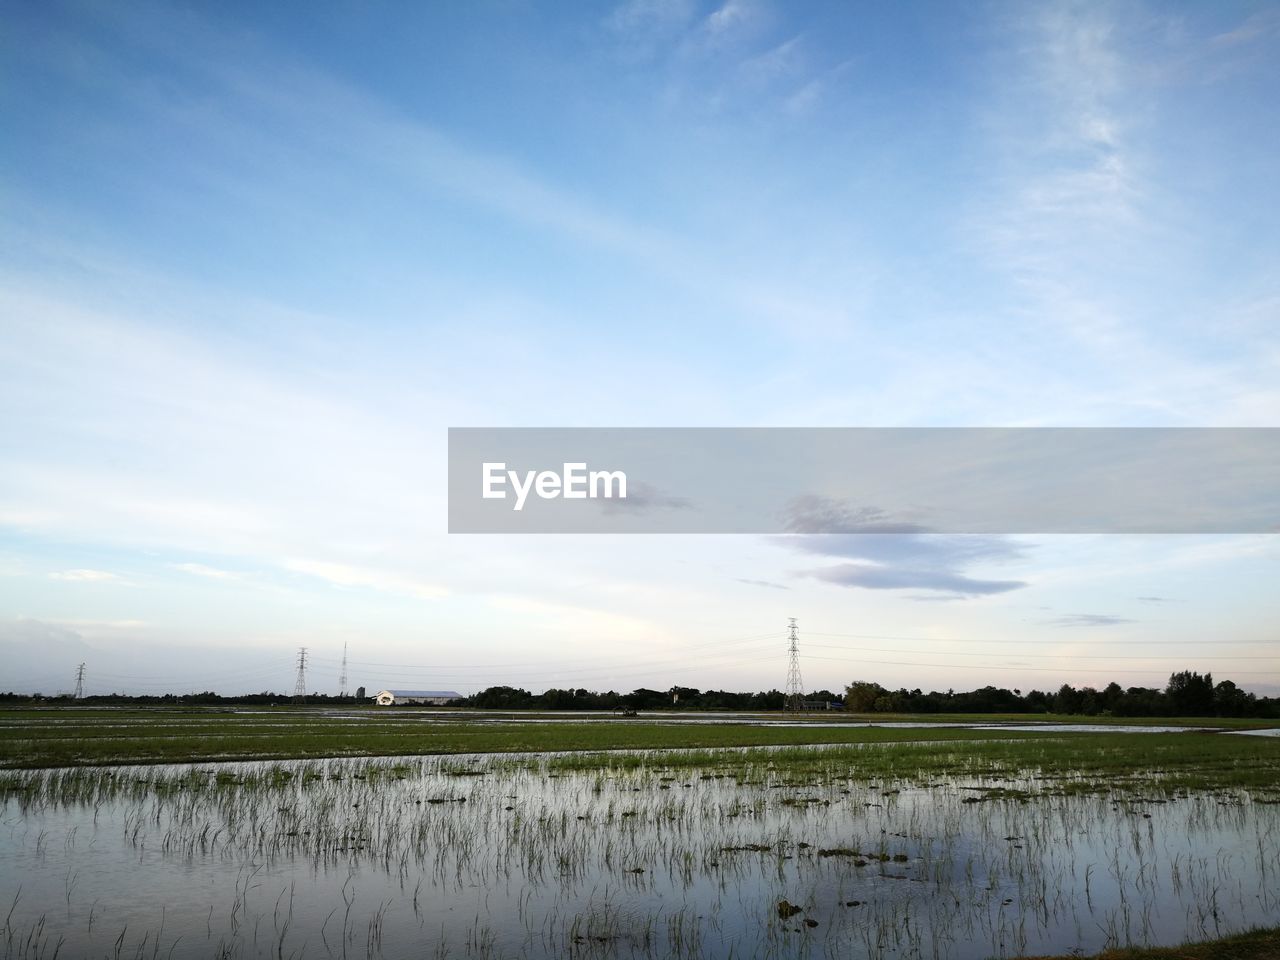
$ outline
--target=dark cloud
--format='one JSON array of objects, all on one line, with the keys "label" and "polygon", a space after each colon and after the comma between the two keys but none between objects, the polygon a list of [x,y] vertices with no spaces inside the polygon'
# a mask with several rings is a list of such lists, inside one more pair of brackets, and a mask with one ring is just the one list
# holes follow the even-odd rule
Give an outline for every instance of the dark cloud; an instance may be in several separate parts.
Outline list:
[{"label": "dark cloud", "polygon": [[[0,622],[0,691],[39,692],[49,695],[69,692],[74,688],[77,664],[86,662],[86,689],[89,694],[125,693],[164,693],[211,689],[226,694],[292,690],[294,654],[286,647],[239,651],[231,665],[225,647],[188,646],[184,643],[141,641],[137,634],[146,628],[129,622],[84,624],[84,633],[67,625],[24,619]],[[325,679],[312,679],[317,689],[326,690]]]},{"label": "dark cloud", "polygon": [[1173,598],[1168,598],[1156,596],[1142,596],[1135,598],[1138,600],[1143,602],[1154,603],[1175,602]]},{"label": "dark cloud", "polygon": [[693,503],[686,498],[671,495],[649,484],[640,481],[628,483],[627,496],[623,498],[600,498],[595,501],[606,514],[629,513],[645,513],[657,510],[675,510],[692,509]]},{"label": "dark cloud", "polygon": [[743,578],[735,578],[736,582],[747,585],[765,588],[780,589],[785,590],[790,588],[785,585],[763,580]]},{"label": "dark cloud", "polygon": [[1138,622],[1132,619],[1113,615],[1095,614],[1071,614],[1044,622],[1051,625],[1069,627],[1091,627],[1119,625]]},{"label": "dark cloud", "polygon": [[895,517],[878,507],[870,505],[855,506],[849,501],[814,495],[806,495],[792,499],[782,511],[783,528],[787,533],[802,534],[853,534],[868,533],[891,534],[923,533],[928,532],[926,528],[904,517]]},{"label": "dark cloud", "polygon": [[[1003,593],[1026,586],[1024,581],[1008,579],[985,579],[968,575],[967,568],[977,564],[1015,561],[1026,556],[1028,547],[1006,537],[990,535],[941,535],[909,529],[910,524],[899,524],[900,532],[886,532],[883,528],[895,525],[871,508],[856,511],[824,498],[803,498],[809,502],[811,522],[791,524],[791,528],[808,527],[846,530],[838,532],[784,535],[771,538],[773,543],[801,553],[844,560],[850,562],[803,571],[802,575],[849,587],[886,590],[910,589],[936,591],[935,595],[915,595],[913,599],[942,599]],[[865,532],[846,532],[861,522]]]},{"label": "dark cloud", "polygon": [[954,571],[887,567],[865,564],[845,563],[807,571],[806,575],[843,586],[871,589],[925,589],[960,595],[983,595],[1007,592],[1025,586],[1024,581],[1008,580],[982,580],[969,577]]},{"label": "dark cloud", "polygon": [[1028,553],[1024,545],[1004,537],[988,535],[953,535],[906,533],[893,534],[864,533],[774,537],[775,542],[801,552],[881,564],[920,567],[931,569],[951,569],[983,562],[997,562],[1021,559]]},{"label": "dark cloud", "polygon": [[0,643],[26,646],[35,649],[67,651],[73,653],[88,651],[94,649],[84,642],[81,634],[65,626],[27,618],[19,618],[15,620],[0,622]]},{"label": "dark cloud", "polygon": [[63,626],[30,619],[18,619],[11,621],[0,621],[0,661],[3,665],[3,677],[0,681],[0,691],[37,691],[51,695],[70,691],[74,685],[74,672],[77,664],[99,652],[76,631]]}]

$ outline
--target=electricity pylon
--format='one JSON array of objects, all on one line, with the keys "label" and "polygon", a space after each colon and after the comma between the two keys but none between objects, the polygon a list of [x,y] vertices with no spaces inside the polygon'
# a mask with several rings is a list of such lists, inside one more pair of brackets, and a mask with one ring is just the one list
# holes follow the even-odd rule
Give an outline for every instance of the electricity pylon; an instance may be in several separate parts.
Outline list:
[{"label": "electricity pylon", "polygon": [[307,648],[304,646],[299,648],[297,663],[297,671],[294,694],[294,699],[298,701],[304,700],[306,695],[306,670]]},{"label": "electricity pylon", "polygon": [[800,713],[804,710],[803,697],[804,690],[800,671],[798,649],[798,628],[795,618],[790,618],[789,631],[789,664],[786,688],[784,708],[785,712]]}]

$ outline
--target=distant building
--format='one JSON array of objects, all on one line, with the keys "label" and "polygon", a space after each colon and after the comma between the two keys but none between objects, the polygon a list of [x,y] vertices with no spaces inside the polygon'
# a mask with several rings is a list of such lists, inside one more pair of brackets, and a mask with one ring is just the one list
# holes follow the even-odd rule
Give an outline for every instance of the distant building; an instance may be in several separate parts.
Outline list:
[{"label": "distant building", "polygon": [[807,701],[802,701],[802,709],[806,712],[811,712],[835,710],[844,710],[844,703],[840,701]]},{"label": "distant building", "polygon": [[452,700],[461,698],[462,694],[452,691],[396,690],[382,690],[373,698],[379,706],[405,705],[409,704],[442,706]]}]

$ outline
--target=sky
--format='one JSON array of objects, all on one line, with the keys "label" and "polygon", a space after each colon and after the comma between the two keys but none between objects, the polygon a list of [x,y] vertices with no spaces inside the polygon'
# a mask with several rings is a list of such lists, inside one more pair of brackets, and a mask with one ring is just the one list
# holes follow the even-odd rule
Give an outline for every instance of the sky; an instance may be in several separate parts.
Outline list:
[{"label": "sky", "polygon": [[468,536],[447,534],[447,428],[538,426],[1280,426],[1280,5],[1273,3],[803,3],[673,0],[611,2],[85,4],[53,1],[10,8],[0,46],[0,689],[67,691],[84,661],[87,692],[292,691],[298,647],[309,649],[308,688],[337,693],[344,644],[351,689],[528,687],[766,689],[785,685],[787,618],[798,619],[805,685],[838,691],[854,679],[910,688],[1162,686],[1173,670],[1204,670],[1260,693],[1280,694],[1280,546],[1273,536]]}]

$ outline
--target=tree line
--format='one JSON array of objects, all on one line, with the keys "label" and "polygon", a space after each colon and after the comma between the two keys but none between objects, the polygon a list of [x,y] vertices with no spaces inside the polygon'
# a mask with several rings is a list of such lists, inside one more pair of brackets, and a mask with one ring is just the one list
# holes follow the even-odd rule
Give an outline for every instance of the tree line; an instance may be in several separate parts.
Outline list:
[{"label": "tree line", "polygon": [[[968,692],[889,689],[872,681],[853,681],[841,696],[825,689],[804,694],[809,709],[839,708],[856,713],[991,713],[1137,717],[1280,717],[1280,698],[1260,697],[1242,690],[1230,679],[1215,683],[1211,674],[1183,671],[1172,674],[1164,688],[1122,687],[1114,681],[1101,689],[1064,684],[1053,692],[985,686]],[[782,711],[786,694],[776,689],[758,692],[737,692],[676,686],[663,690],[639,688],[628,693],[592,691],[584,688],[551,688],[537,694],[516,686],[492,686],[472,695],[451,701],[448,706],[477,709],[598,711],[605,710]],[[207,691],[199,693],[131,696],[123,694],[89,696],[73,702],[81,704],[206,705],[218,704],[283,705],[292,702],[292,696],[269,692],[229,696]],[[368,705],[368,698],[310,694],[305,702],[315,705],[347,706]],[[0,692],[0,702],[12,703],[69,699]]]},{"label": "tree line", "polygon": [[[662,691],[648,688],[639,688],[628,693],[591,691],[584,688],[569,689],[551,688],[540,694],[509,686],[494,686],[458,701],[459,705],[482,709],[607,710],[628,709],[649,711],[662,710],[743,711],[781,711],[785,704],[786,695],[777,689],[760,692],[736,692],[721,690],[700,690],[696,688],[677,686]],[[841,698],[830,691],[822,690],[805,696],[816,702],[837,702]]]},{"label": "tree line", "polygon": [[1173,673],[1164,688],[1127,687],[1112,682],[1100,690],[1087,686],[1078,689],[1065,683],[1056,692],[1010,690],[989,685],[969,692],[923,693],[920,689],[891,691],[874,682],[856,681],[846,688],[845,703],[847,710],[859,713],[1047,713],[1088,716],[1153,717],[1280,717],[1280,700],[1243,691],[1230,679],[1215,684],[1211,673],[1182,671]]},{"label": "tree line", "polygon": [[[1089,716],[1280,717],[1280,699],[1256,696],[1239,688],[1232,680],[1215,683],[1211,675],[1187,670],[1173,673],[1164,688],[1124,687],[1113,681],[1100,690],[1089,686],[1077,688],[1065,683],[1054,692],[985,686],[968,692],[888,689],[875,682],[855,681],[847,686],[842,697],[824,689],[805,693],[804,700],[812,707],[837,706],[854,713],[974,713],[1059,714]],[[495,686],[458,701],[457,705],[483,709],[605,710],[622,707],[640,710],[718,710],[771,711],[784,709],[785,695],[777,690],[749,693],[677,687],[664,691],[643,688],[627,693],[552,688],[539,695],[511,686]]]}]

